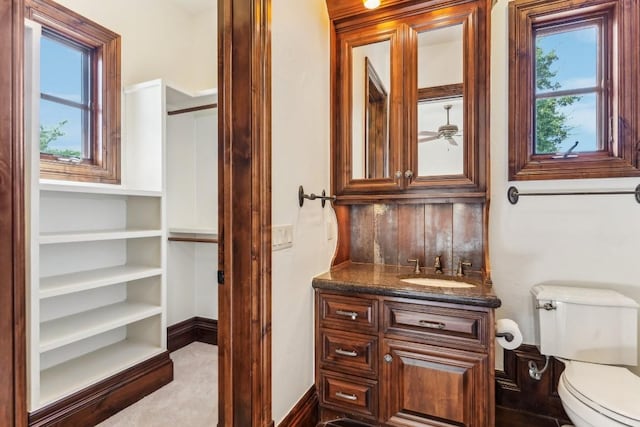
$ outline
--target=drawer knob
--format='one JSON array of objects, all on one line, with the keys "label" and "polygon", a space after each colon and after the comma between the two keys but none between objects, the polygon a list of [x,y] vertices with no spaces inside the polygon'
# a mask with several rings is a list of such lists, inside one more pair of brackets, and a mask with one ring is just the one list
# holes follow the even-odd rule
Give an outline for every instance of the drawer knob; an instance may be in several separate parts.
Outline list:
[{"label": "drawer knob", "polygon": [[340,310],[336,310],[336,314],[342,316],[351,318],[351,320],[356,320],[357,316],[358,318],[358,312]]},{"label": "drawer knob", "polygon": [[446,324],[442,322],[436,322],[424,320],[420,320],[419,323],[420,325],[428,328],[437,329],[444,329],[446,326]]},{"label": "drawer knob", "polygon": [[338,391],[335,394],[336,397],[352,401],[357,401],[357,396],[353,394],[349,394]]},{"label": "drawer knob", "polygon": [[385,354],[383,358],[386,363],[391,363],[393,359],[393,357],[389,354]]},{"label": "drawer knob", "polygon": [[339,348],[335,350],[335,353],[342,356],[353,357],[357,357],[358,355],[359,354],[355,351],[350,351],[344,350],[341,348]]}]

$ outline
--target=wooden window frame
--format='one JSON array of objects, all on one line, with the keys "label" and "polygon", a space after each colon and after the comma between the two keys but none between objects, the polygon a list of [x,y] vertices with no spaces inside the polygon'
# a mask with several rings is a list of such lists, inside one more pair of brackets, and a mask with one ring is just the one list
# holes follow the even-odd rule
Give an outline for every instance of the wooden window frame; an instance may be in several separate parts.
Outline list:
[{"label": "wooden window frame", "polygon": [[[537,180],[620,177],[640,176],[637,129],[640,121],[637,106],[638,84],[634,79],[640,67],[636,54],[638,47],[638,29],[640,8],[635,0],[516,0],[509,4],[510,59],[509,80],[509,180]],[[535,31],[550,26],[586,22],[595,19],[602,19],[604,45],[612,50],[603,52],[602,57],[607,58],[604,74],[610,77],[603,106],[608,111],[599,114],[614,119],[601,124],[613,136],[600,151],[580,153],[578,157],[562,157],[551,154],[535,154]]]},{"label": "wooden window frame", "polygon": [[91,99],[88,147],[90,154],[88,158],[76,163],[61,160],[53,155],[40,153],[40,178],[113,184],[120,184],[121,161],[120,156],[121,102],[121,41],[119,35],[84,17],[50,0],[26,0],[25,5],[25,17],[38,23],[51,32],[88,48],[91,52],[91,59],[90,63]]}]

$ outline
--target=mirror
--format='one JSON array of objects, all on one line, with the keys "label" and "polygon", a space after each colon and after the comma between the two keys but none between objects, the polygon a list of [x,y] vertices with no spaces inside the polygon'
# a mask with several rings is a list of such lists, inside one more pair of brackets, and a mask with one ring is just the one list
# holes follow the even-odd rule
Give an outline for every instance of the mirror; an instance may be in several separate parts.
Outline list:
[{"label": "mirror", "polygon": [[389,178],[389,108],[391,73],[391,44],[390,39],[378,42],[354,47],[351,51],[352,123],[352,179]]},{"label": "mirror", "polygon": [[346,203],[368,202],[382,195],[388,200],[415,199],[455,193],[465,198],[485,192],[486,171],[482,166],[487,156],[488,122],[489,37],[483,19],[483,2],[455,0],[443,7],[426,2],[415,9],[409,7],[392,12],[375,12],[351,21],[347,19],[335,31],[335,48],[332,55],[332,157],[334,193]]},{"label": "mirror", "polygon": [[463,94],[464,70],[463,24],[458,24],[421,32],[417,34],[418,53],[417,76],[418,90],[417,117],[417,144],[417,176],[427,176],[460,175],[464,173],[464,158],[466,139],[464,135],[465,109]]}]

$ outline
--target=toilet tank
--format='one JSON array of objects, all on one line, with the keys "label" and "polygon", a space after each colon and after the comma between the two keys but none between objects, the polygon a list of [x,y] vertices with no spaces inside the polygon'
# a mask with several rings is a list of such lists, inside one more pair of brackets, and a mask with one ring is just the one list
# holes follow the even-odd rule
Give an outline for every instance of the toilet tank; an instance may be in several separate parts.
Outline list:
[{"label": "toilet tank", "polygon": [[537,285],[530,289],[533,297],[536,337],[541,354],[574,360],[605,364],[636,365],[638,353],[637,346],[637,323],[638,303],[631,299],[613,290],[584,288],[554,285]]}]

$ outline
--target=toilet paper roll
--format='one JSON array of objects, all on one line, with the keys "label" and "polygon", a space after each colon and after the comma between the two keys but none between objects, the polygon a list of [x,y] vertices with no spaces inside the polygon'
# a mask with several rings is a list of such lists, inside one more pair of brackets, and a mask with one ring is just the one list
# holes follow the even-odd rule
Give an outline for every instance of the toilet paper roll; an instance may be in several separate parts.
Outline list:
[{"label": "toilet paper roll", "polygon": [[497,341],[500,346],[508,350],[512,350],[518,348],[522,344],[523,340],[522,334],[516,322],[510,319],[504,318],[506,319],[498,319],[496,322],[496,333],[509,333],[513,335],[513,339],[509,341],[504,337],[498,337]]}]

